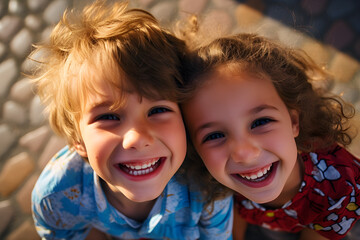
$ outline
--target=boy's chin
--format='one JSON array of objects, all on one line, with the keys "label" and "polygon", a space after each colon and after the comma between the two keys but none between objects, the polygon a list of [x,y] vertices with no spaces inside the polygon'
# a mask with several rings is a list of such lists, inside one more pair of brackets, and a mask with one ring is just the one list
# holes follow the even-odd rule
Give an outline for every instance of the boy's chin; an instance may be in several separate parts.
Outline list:
[{"label": "boy's chin", "polygon": [[159,183],[157,184],[152,184],[152,186],[144,186],[139,188],[123,189],[123,191],[122,191],[126,198],[127,198],[131,201],[140,203],[141,202],[146,202],[154,200],[158,198],[163,192],[166,186],[166,184]]},{"label": "boy's chin", "polygon": [[158,191],[154,192],[154,191],[150,193],[146,193],[136,194],[137,193],[125,194],[125,195],[128,199],[134,202],[138,202],[139,203],[152,201],[156,199],[160,196],[163,191]]}]

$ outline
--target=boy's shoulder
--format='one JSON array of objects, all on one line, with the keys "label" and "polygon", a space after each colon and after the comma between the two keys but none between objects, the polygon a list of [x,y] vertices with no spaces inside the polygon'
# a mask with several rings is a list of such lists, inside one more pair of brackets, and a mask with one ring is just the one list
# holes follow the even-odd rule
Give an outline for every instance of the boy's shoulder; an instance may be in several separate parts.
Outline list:
[{"label": "boy's shoulder", "polygon": [[93,171],[90,166],[77,152],[72,150],[67,147],[65,147],[57,153],[54,156],[47,164],[40,175],[33,190],[33,199],[35,194],[39,200],[50,196],[65,195],[69,192],[68,198],[72,195],[76,196],[82,193],[87,188],[91,188],[93,180]]}]

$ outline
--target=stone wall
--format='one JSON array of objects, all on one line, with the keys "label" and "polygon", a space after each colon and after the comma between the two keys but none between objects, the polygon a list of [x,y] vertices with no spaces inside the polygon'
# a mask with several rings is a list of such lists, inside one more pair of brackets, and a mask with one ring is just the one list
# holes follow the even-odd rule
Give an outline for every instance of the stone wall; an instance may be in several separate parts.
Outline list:
[{"label": "stone wall", "polygon": [[[1,0],[0,6],[0,153],[0,239],[39,239],[35,231],[31,217],[30,200],[31,191],[43,167],[53,154],[65,145],[64,141],[53,134],[48,125],[42,112],[43,108],[34,92],[31,84],[25,74],[34,66],[26,58],[32,48],[32,44],[41,41],[46,40],[53,26],[59,19],[63,11],[68,7],[80,7],[90,1],[80,0]],[[360,106],[360,66],[358,61],[352,57],[307,35],[285,25],[275,19],[265,15],[268,1],[256,0],[243,1],[227,0],[132,0],[130,5],[149,10],[165,25],[169,26],[179,19],[186,16],[190,13],[199,13],[203,15],[203,20],[209,24],[218,26],[222,33],[248,31],[255,31],[269,37],[278,39],[287,44],[304,49],[318,62],[327,66],[336,77],[336,81],[330,86],[333,92],[343,94],[344,98],[353,103],[359,112]],[[351,148],[360,156],[359,145],[360,141],[356,141]],[[310,1],[303,0],[298,2],[301,7]]]}]

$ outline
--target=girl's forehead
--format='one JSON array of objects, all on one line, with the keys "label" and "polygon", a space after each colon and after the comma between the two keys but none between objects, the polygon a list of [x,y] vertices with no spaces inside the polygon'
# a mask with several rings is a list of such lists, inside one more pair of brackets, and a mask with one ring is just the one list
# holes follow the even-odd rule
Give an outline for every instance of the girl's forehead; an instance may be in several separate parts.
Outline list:
[{"label": "girl's forehead", "polygon": [[271,78],[262,70],[257,68],[249,67],[248,68],[241,64],[237,64],[231,63],[233,64],[221,65],[217,67],[211,71],[199,77],[202,78],[199,82],[216,81],[232,83],[232,82],[235,84],[244,79],[248,79],[250,77],[253,79],[264,80],[272,82]]}]

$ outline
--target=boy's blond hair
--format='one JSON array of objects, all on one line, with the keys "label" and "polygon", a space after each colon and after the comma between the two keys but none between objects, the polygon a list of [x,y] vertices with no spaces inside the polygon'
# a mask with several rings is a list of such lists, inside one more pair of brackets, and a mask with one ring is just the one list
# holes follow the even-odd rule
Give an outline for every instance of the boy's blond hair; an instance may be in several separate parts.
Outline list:
[{"label": "boy's blond hair", "polygon": [[37,46],[34,53],[44,50],[43,59],[39,61],[39,68],[34,72],[33,80],[36,85],[38,94],[46,106],[51,126],[56,133],[65,138],[70,146],[82,142],[79,130],[79,120],[81,116],[81,111],[86,103],[88,94],[99,94],[96,88],[98,81],[104,81],[110,86],[118,100],[112,107],[119,107],[125,100],[122,93],[127,92],[133,92],[150,99],[165,99],[177,102],[179,96],[177,87],[182,81],[179,71],[186,45],[167,31],[160,27],[158,21],[148,12],[138,9],[127,9],[127,2],[109,4],[104,1],[98,1],[86,7],[80,14],[73,11],[66,11],[60,21],[55,27],[48,42]]}]

